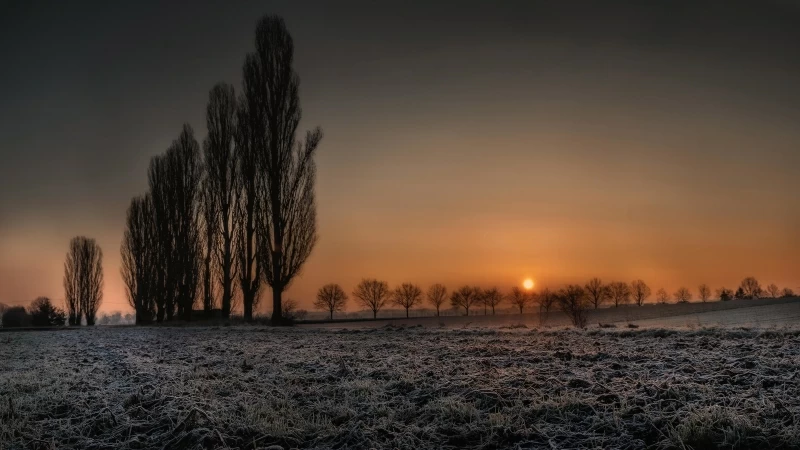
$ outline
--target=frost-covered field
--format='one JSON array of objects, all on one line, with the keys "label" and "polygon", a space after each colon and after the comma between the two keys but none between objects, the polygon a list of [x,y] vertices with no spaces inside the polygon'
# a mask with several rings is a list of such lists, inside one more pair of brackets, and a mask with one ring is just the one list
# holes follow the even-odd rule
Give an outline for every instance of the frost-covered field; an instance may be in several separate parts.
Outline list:
[{"label": "frost-covered field", "polygon": [[655,330],[538,331],[522,328],[507,330],[443,330],[419,328],[343,330],[224,327],[220,328],[128,328],[51,332],[8,333],[0,335],[0,448],[267,448],[271,446],[316,448],[800,448],[800,333],[790,331],[720,330],[675,331]]}]

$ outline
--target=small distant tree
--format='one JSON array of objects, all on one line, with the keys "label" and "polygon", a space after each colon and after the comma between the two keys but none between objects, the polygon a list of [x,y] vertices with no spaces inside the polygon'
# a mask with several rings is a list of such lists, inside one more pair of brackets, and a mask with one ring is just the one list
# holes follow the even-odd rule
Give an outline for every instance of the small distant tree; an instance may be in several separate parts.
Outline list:
[{"label": "small distant tree", "polygon": [[741,282],[740,289],[742,290],[743,298],[748,299],[756,299],[760,297],[763,293],[761,286],[757,279],[753,277],[747,277]]},{"label": "small distant tree", "polygon": [[617,307],[630,303],[631,293],[631,288],[627,283],[623,282],[613,282],[609,284],[609,290],[610,294],[616,308]]},{"label": "small distant tree", "polygon": [[766,290],[768,294],[769,294],[771,298],[776,298],[780,295],[781,291],[779,287],[776,284],[772,283],[767,286]]},{"label": "small distant tree", "polygon": [[368,309],[373,312],[373,318],[377,318],[377,313],[385,306],[390,296],[390,290],[387,282],[374,279],[363,279],[355,288],[353,295],[363,307]]},{"label": "small distant tree", "polygon": [[[96,241],[79,235],[71,240],[70,247],[65,264],[64,284],[66,301],[72,315],[72,305],[77,303],[80,313],[85,316],[87,325],[93,326],[102,300],[103,278],[102,259],[103,253]],[[74,325],[80,325],[80,316],[77,316],[77,323],[70,323]],[[71,317],[71,322],[76,318]]]},{"label": "small distant tree", "polygon": [[25,308],[20,306],[15,307],[9,307],[3,312],[2,319],[2,324],[4,328],[26,327],[31,325],[31,318]]},{"label": "small distant tree", "polygon": [[642,306],[645,302],[651,295],[651,289],[643,280],[639,279],[632,282],[631,285],[631,291],[634,302],[637,306]]},{"label": "small distant tree", "polygon": [[723,287],[716,291],[717,296],[720,300],[721,301],[728,301],[733,299],[734,297],[734,292],[730,289]]},{"label": "small distant tree", "polygon": [[585,290],[580,285],[569,285],[559,291],[557,298],[561,308],[570,319],[573,325],[578,328],[585,328],[587,323],[589,306],[593,304],[593,301],[589,299]]},{"label": "small distant tree", "polygon": [[422,291],[417,285],[410,283],[404,283],[397,287],[392,296],[392,302],[397,305],[404,308],[408,319],[409,316],[409,310],[422,302]]},{"label": "small distant tree", "polygon": [[428,301],[436,310],[436,316],[439,316],[441,307],[445,302],[447,298],[447,290],[445,286],[441,284],[434,284],[428,289],[426,297]]},{"label": "small distant tree", "polygon": [[601,279],[595,277],[588,281],[585,286],[585,290],[589,300],[594,307],[596,309],[609,298],[609,291],[607,286],[603,284]]},{"label": "small distant tree", "polygon": [[331,321],[332,321],[334,312],[344,311],[348,297],[340,285],[332,283],[324,286],[319,289],[314,305],[317,309],[329,311]]},{"label": "small distant tree", "polygon": [[61,309],[54,306],[49,298],[45,297],[39,297],[33,301],[29,307],[29,312],[31,324],[33,326],[63,326],[66,319],[66,313]]},{"label": "small distant tree", "polygon": [[493,287],[484,291],[483,292],[483,300],[484,304],[490,308],[493,316],[495,314],[495,310],[498,305],[503,301],[504,297],[502,293],[495,287]]},{"label": "small distant tree", "polygon": [[687,303],[691,300],[692,296],[689,290],[690,289],[684,288],[686,287],[681,287],[675,292],[674,296],[678,303]]},{"label": "small distant tree", "polygon": [[451,294],[451,305],[455,308],[464,308],[466,316],[469,316],[470,308],[481,300],[481,292],[480,288],[468,286],[464,286]]},{"label": "small distant tree", "polygon": [[543,288],[541,292],[537,296],[537,302],[539,306],[540,312],[549,313],[553,306],[557,302],[557,297],[556,293],[550,291],[549,288]]},{"label": "small distant tree", "polygon": [[703,303],[707,302],[710,299],[711,293],[710,287],[707,284],[703,283],[698,288],[698,294],[700,298]]},{"label": "small distant tree", "polygon": [[792,297],[796,296],[795,295],[794,291],[790,288],[787,287],[783,289],[782,293],[782,297],[787,298]]},{"label": "small distant tree", "polygon": [[746,299],[747,297],[742,287],[739,287],[736,291],[734,295],[734,298],[739,299]]},{"label": "small distant tree", "polygon": [[667,293],[665,289],[661,288],[657,291],[656,295],[656,299],[659,304],[664,304],[668,303],[670,299],[670,295]]},{"label": "small distant tree", "polygon": [[525,307],[531,301],[531,296],[526,292],[518,287],[514,286],[511,291],[508,297],[509,302],[515,307],[519,309],[519,313],[522,314]]}]

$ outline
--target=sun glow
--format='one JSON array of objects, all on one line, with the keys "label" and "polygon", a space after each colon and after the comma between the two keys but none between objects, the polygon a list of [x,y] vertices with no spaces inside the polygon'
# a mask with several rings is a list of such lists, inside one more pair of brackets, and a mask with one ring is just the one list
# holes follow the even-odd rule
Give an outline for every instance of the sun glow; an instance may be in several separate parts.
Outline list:
[{"label": "sun glow", "polygon": [[523,286],[526,290],[530,290],[533,289],[534,285],[534,281],[532,279],[528,278],[523,281]]}]

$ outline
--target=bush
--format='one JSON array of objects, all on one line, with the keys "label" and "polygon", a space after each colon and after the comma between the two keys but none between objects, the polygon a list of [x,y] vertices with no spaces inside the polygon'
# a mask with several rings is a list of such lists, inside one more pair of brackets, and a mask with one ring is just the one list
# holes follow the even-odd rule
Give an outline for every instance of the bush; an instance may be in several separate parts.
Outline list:
[{"label": "bush", "polygon": [[29,308],[31,325],[36,326],[63,326],[67,316],[63,310],[54,306],[48,297],[39,297],[31,303]]},{"label": "bush", "polygon": [[21,327],[30,326],[31,322],[30,316],[27,312],[24,307],[12,307],[7,309],[3,312],[2,319],[2,323],[4,328]]}]

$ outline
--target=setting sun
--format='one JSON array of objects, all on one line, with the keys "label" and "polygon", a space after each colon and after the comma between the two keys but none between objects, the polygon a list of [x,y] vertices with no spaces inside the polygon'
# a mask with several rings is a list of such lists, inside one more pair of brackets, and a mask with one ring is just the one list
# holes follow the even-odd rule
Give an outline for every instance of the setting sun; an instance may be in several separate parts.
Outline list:
[{"label": "setting sun", "polygon": [[534,286],[534,282],[532,279],[528,278],[523,281],[523,287],[527,290],[529,290],[533,288]]}]

